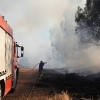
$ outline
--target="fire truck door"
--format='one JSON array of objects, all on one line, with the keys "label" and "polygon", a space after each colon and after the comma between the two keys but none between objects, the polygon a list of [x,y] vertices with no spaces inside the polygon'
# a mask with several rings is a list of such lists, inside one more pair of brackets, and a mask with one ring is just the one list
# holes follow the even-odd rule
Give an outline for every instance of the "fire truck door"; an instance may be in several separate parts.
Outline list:
[{"label": "fire truck door", "polygon": [[[5,32],[0,26],[0,72],[2,72],[0,73],[5,72]],[[2,76],[3,75],[5,74],[0,75]],[[1,80],[1,77],[0,78]]]},{"label": "fire truck door", "polygon": [[12,74],[12,37],[10,35],[6,34],[6,40],[5,38],[6,42],[6,46],[4,47],[6,47],[6,51],[5,55],[6,57],[5,62],[6,60],[5,64],[6,62],[6,68],[7,72],[6,77]]}]

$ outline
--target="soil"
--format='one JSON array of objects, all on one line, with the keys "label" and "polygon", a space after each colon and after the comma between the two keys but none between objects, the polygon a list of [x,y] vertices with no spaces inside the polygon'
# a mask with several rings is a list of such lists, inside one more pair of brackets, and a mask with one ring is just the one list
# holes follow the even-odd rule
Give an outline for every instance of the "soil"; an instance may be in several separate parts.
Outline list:
[{"label": "soil", "polygon": [[[63,74],[59,73],[54,70],[50,69],[45,69],[44,72],[44,76],[41,78],[38,77],[38,73],[36,69],[32,70],[33,69],[26,69],[20,68],[20,71],[18,80],[16,89],[14,93],[9,93],[2,99],[5,100],[49,100],[44,98],[48,97],[47,98],[54,96],[56,94],[60,94],[63,92],[61,91],[66,92],[67,90],[67,94],[73,99],[71,100],[86,100],[86,98],[90,100],[96,100],[100,99],[100,79],[98,78],[99,79],[90,80],[83,76],[80,76],[74,73],[67,74]],[[58,99],[61,100],[63,99]],[[52,100],[54,100],[53,98]],[[83,98],[85,99],[82,99]]]},{"label": "soil", "polygon": [[[36,69],[32,70],[34,69],[30,69],[20,68],[19,71],[19,75],[17,84],[16,89],[14,93],[10,93],[10,91],[5,97],[4,96],[2,100],[44,100],[44,98],[52,96],[55,92],[55,88],[51,86],[49,86],[51,85],[42,81],[43,77],[42,79],[38,77],[38,71]],[[49,79],[49,75],[46,74],[49,72],[50,72],[51,74],[52,70],[45,70],[44,75],[47,75],[47,77],[44,77],[46,78],[48,77]],[[55,71],[52,72],[55,73]]]}]

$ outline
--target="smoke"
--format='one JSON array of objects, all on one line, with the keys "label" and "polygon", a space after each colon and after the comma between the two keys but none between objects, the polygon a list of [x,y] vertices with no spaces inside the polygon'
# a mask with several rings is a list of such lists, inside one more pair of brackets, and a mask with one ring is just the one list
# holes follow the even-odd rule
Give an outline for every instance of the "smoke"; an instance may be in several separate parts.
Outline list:
[{"label": "smoke", "polygon": [[[56,60],[56,61],[60,62],[60,66],[63,67],[67,68],[69,72],[77,72],[81,70],[81,72],[83,71],[87,71],[87,70],[92,73],[95,73],[100,71],[100,55],[99,57],[100,51],[100,47],[93,44],[94,43],[90,41],[90,43],[88,42],[80,43],[80,37],[75,34],[75,29],[77,25],[75,23],[75,13],[78,6],[78,5],[71,1],[69,1],[69,5],[67,7],[65,13],[64,11],[64,16],[65,20],[62,21],[58,27],[57,25],[49,30],[51,35],[50,37],[52,49],[54,56]],[[81,30],[77,33],[83,34],[86,33],[88,29],[87,27],[87,30]],[[84,35],[84,38],[88,40],[90,39],[90,37],[86,35]],[[72,5],[72,3],[74,4],[76,5]],[[68,9],[69,7],[70,5],[70,9]]]},{"label": "smoke", "polygon": [[[15,1],[11,0],[7,1],[5,0],[1,0],[0,5],[0,12],[2,16],[5,16],[5,20],[7,20],[8,24],[12,27],[14,36],[14,38],[18,43],[20,45],[24,46],[25,50],[24,51],[24,57],[20,59],[19,58],[19,63],[26,63],[24,64],[27,68],[31,63],[30,67],[31,67],[38,63],[42,60],[48,62],[50,61],[51,63],[50,62],[50,67],[55,67],[55,63],[54,65],[55,60],[52,59],[54,59],[52,55],[49,38],[50,33],[48,32],[51,26],[56,23],[58,24],[63,18],[63,12],[65,9],[67,2],[68,1],[56,0],[41,0],[43,1],[37,0],[19,0]],[[47,63],[48,64],[49,66],[49,63]]]},{"label": "smoke", "polygon": [[[98,45],[98,47],[91,43],[87,43],[81,44],[80,41],[79,37],[75,34],[76,23],[75,22],[75,13],[77,9],[78,6],[84,7],[86,0],[41,0],[43,1],[37,0],[16,0],[18,1],[9,0],[9,2],[5,1],[6,0],[1,0],[0,5],[0,9],[1,15],[5,16],[5,18],[8,22],[9,24],[12,28],[14,33],[14,37],[18,44],[24,46],[25,48],[24,54],[24,58],[21,58],[19,61],[23,63],[24,62],[26,66],[27,67],[28,67],[26,63],[30,64],[30,66],[34,66],[42,60],[48,62],[46,66],[44,67],[53,68],[57,68],[62,67],[67,68],[70,72],[74,72],[78,70],[85,69],[91,69],[91,71],[95,72],[99,71],[99,67],[100,63],[99,64],[100,59],[99,54],[100,47]],[[78,31],[83,33],[86,31]],[[50,40],[51,42],[51,48],[50,45]],[[87,36],[84,37],[87,38]]]}]

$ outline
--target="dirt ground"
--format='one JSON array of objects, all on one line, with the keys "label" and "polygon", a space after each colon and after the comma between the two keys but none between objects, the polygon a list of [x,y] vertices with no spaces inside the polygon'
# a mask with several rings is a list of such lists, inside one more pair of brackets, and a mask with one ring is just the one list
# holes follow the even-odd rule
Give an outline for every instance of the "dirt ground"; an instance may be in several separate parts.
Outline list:
[{"label": "dirt ground", "polygon": [[34,75],[33,74],[33,73],[31,69],[22,69],[20,68],[19,76],[16,89],[14,93],[9,93],[2,99],[5,100],[26,100],[26,99],[28,96],[31,90],[33,85],[34,85],[34,81],[35,79],[34,77],[35,73],[36,75],[36,71],[34,71]]},{"label": "dirt ground", "polygon": [[[9,93],[2,99],[5,100],[51,100],[53,99],[49,99],[53,97],[53,98],[57,98],[53,96],[55,93],[56,92],[55,87],[54,87],[47,83],[38,78],[37,71],[36,69],[32,70],[33,69],[26,69],[20,68],[19,76],[16,89],[14,93]],[[48,76],[47,73],[51,72],[49,73],[55,73],[55,71],[49,70],[50,71],[46,70],[44,71],[44,75],[46,75],[45,78],[49,79],[51,76],[48,74]],[[55,99],[53,100],[58,100],[59,99]],[[68,100],[70,99],[66,99],[64,100]],[[64,97],[67,98],[69,97]],[[63,100],[65,99],[60,99]]]},{"label": "dirt ground", "polygon": [[41,79],[39,78],[38,77],[38,72],[35,68],[34,70],[30,69],[26,69],[20,68],[19,76],[16,89],[14,93],[9,93],[2,99],[5,100],[100,100],[100,78],[99,78],[92,80],[88,80],[87,77],[81,76],[78,75],[74,73],[70,73],[62,74],[52,69],[45,69],[44,71],[44,75]]}]

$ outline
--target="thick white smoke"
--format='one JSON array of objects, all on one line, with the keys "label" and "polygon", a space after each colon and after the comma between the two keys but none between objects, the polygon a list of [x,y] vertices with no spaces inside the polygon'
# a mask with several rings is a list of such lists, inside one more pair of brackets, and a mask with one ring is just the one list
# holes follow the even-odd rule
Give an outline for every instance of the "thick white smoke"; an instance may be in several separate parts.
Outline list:
[{"label": "thick white smoke", "polygon": [[[50,36],[51,41],[51,45],[52,45],[53,52],[55,59],[59,62],[61,62],[60,66],[67,68],[69,72],[85,72],[85,74],[93,73],[98,72],[100,71],[100,47],[95,45],[91,43],[87,43],[87,42],[83,44],[80,43],[79,38],[75,33],[75,29],[77,25],[75,23],[75,13],[78,6],[78,5],[75,4],[75,5],[72,5],[71,1],[69,1],[69,6],[67,6],[67,8],[64,14],[64,16],[65,20],[60,23],[60,26],[56,26],[50,29],[51,37]],[[78,31],[82,34],[84,34],[85,31],[86,33],[86,30],[82,31]],[[68,9],[70,6],[70,10]],[[76,10],[75,7],[75,6],[76,6]]]}]

